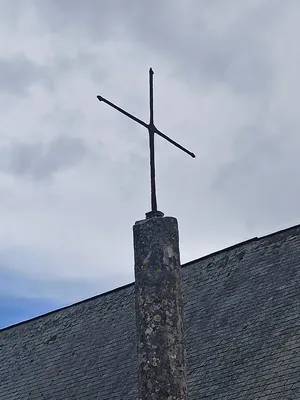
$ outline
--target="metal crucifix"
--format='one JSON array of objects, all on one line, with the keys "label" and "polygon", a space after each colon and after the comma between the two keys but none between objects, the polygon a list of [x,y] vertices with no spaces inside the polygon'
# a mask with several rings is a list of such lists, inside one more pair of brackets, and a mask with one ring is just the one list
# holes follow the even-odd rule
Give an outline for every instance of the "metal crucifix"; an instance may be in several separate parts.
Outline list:
[{"label": "metal crucifix", "polygon": [[102,101],[109,105],[136,122],[148,129],[149,135],[150,161],[150,167],[151,189],[151,212],[145,214],[148,219],[155,216],[163,216],[163,213],[157,210],[156,188],[155,175],[155,163],[154,140],[154,133],[160,136],[192,157],[195,158],[195,154],[191,152],[173,140],[157,129],[154,123],[153,98],[153,71],[151,67],[149,70],[149,77],[150,111],[150,119],[149,124],[137,118],[108,100],[103,97],[99,95],[97,97],[99,101]]}]

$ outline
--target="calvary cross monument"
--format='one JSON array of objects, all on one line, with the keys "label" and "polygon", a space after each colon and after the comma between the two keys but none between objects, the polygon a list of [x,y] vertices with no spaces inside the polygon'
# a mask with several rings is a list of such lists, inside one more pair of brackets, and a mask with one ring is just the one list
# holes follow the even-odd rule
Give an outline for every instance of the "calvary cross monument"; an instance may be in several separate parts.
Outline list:
[{"label": "calvary cross monument", "polygon": [[157,134],[194,158],[194,154],[167,136],[156,128],[154,123],[153,100],[153,71],[150,67],[149,74],[150,96],[150,120],[148,124],[127,112],[101,96],[97,96],[98,100],[104,102],[149,130],[150,161],[151,193],[151,211],[146,214],[146,220],[137,221],[133,227],[134,241],[135,276],[135,301],[136,317],[138,381],[139,400],[187,400],[188,396],[186,377],[185,345],[183,323],[183,297],[182,299],[178,225],[175,217],[164,217],[163,213],[157,210],[155,173],[154,135]]}]

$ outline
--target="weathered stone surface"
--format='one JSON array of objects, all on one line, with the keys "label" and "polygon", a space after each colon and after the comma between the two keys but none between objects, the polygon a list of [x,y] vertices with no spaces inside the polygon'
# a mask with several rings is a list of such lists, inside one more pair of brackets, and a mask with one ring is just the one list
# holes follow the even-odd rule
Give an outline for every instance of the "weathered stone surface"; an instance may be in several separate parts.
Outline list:
[{"label": "weathered stone surface", "polygon": [[156,217],[137,222],[134,226],[135,282],[137,336],[139,385],[139,395],[141,400],[187,400],[184,334],[183,329],[183,306],[180,275],[180,263],[177,219],[170,217]]}]

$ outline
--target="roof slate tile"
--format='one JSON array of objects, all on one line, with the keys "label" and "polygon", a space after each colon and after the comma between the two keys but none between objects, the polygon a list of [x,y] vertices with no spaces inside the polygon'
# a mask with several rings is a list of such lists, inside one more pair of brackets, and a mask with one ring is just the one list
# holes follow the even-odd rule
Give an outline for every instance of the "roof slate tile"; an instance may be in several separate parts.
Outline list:
[{"label": "roof slate tile", "polygon": [[[189,400],[235,400],[300,399],[300,284],[300,226],[258,239],[248,241],[187,264],[182,269],[184,301]],[[137,399],[137,372],[134,291],[134,284],[119,289],[0,331],[0,400],[66,399],[127,400]]]}]

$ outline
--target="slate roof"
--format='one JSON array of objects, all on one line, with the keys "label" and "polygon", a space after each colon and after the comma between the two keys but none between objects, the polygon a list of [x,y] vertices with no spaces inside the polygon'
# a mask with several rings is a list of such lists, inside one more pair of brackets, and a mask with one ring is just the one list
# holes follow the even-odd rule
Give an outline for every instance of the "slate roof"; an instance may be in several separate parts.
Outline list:
[{"label": "slate roof", "polygon": [[[300,399],[300,225],[259,239],[256,238],[184,265],[182,269],[187,355],[189,400],[246,399],[264,400],[271,399]],[[0,331],[0,400],[56,400],[60,399],[101,400],[128,400],[137,399],[137,385],[134,298],[134,285],[131,284],[85,301]]]}]

